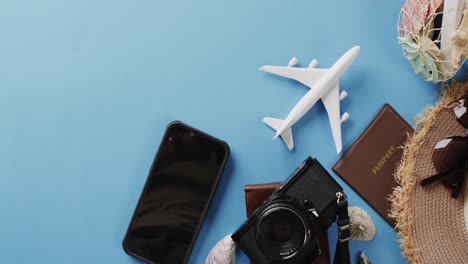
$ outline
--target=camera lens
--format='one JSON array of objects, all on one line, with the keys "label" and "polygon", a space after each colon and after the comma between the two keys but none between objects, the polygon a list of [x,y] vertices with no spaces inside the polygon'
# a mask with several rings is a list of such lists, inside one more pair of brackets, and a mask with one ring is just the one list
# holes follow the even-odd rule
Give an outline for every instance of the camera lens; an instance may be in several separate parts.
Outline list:
[{"label": "camera lens", "polygon": [[257,227],[257,237],[258,245],[264,253],[275,259],[287,259],[293,257],[302,247],[308,238],[308,234],[303,218],[295,211],[287,207],[274,207],[264,212],[259,220]]}]

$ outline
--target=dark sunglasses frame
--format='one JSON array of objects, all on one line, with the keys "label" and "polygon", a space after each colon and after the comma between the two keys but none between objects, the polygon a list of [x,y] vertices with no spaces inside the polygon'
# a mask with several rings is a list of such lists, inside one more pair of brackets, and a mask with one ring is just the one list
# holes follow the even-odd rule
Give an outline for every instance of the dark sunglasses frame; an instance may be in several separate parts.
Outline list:
[{"label": "dark sunglasses frame", "polygon": [[[455,199],[458,198],[460,192],[464,184],[464,180],[468,177],[468,153],[459,153],[458,155],[460,158],[459,162],[455,162],[456,166],[444,171],[424,179],[420,183],[422,187],[440,180],[444,186],[452,190],[451,197]],[[468,129],[468,108],[465,102],[468,102],[468,94],[466,94],[459,99],[454,108],[456,119],[465,129]],[[457,143],[466,144],[462,151],[468,151],[468,136],[449,136],[438,142],[449,139],[453,140],[448,143],[448,145],[443,148],[447,148],[451,144]],[[462,109],[463,107],[465,111],[459,115],[458,114],[460,109]]]}]

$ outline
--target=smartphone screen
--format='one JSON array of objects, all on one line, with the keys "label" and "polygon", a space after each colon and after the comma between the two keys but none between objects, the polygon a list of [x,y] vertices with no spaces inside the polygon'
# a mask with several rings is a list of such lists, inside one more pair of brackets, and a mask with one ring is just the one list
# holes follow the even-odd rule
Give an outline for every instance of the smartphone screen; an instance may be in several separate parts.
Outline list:
[{"label": "smartphone screen", "polygon": [[124,249],[128,254],[150,263],[163,264],[171,264],[186,263],[188,259],[221,174],[229,154],[229,149],[226,143],[179,122],[173,122],[168,126],[152,166],[146,183],[123,242]]}]

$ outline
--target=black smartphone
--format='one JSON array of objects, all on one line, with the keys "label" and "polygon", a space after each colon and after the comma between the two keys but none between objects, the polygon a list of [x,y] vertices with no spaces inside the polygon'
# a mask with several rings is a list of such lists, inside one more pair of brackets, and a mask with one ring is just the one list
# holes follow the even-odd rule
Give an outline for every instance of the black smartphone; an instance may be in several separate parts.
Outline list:
[{"label": "black smartphone", "polygon": [[172,264],[187,263],[205,216],[230,153],[228,145],[224,142],[178,121],[169,124],[167,128],[155,157],[141,195],[123,241],[123,247],[126,253],[147,263],[162,264]]}]

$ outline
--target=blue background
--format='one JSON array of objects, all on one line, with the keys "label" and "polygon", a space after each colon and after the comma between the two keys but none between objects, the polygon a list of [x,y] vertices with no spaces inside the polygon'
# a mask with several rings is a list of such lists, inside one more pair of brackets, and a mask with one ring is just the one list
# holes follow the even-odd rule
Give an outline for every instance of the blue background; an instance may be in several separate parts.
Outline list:
[{"label": "blue background", "polygon": [[[352,116],[343,126],[343,142],[345,151],[360,134],[385,102],[391,103],[409,123],[427,105],[437,100],[439,87],[419,79],[405,60],[398,45],[396,23],[403,1],[319,1],[239,0],[233,1],[65,0],[17,1],[0,2],[0,263],[139,263],[124,253],[121,243],[166,125],[173,120],[180,120],[229,142],[232,154],[192,254],[190,263],[203,263],[208,252],[220,239],[237,228],[245,219],[243,185],[251,183],[282,181],[307,155],[316,156],[328,170],[338,160],[325,111],[321,102],[293,127],[296,147],[291,153],[280,140],[272,141],[273,131],[260,121],[265,116],[284,118],[307,89],[298,83],[257,71],[262,64],[285,65],[295,55],[304,67],[315,57],[319,62],[318,67],[328,67],[353,45],[361,45],[361,54],[340,80],[341,87],[350,93],[342,103],[342,112],[347,111]],[[350,242],[353,263],[360,250],[364,250],[374,263],[405,263],[400,253],[396,232],[341,180],[333,174],[344,187],[351,205],[361,206],[369,212],[377,227],[377,235],[371,242]],[[332,254],[336,238],[336,228],[329,231]],[[238,253],[238,263],[247,263],[247,257]]]}]

